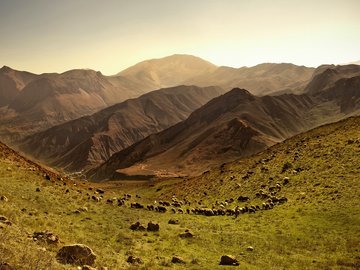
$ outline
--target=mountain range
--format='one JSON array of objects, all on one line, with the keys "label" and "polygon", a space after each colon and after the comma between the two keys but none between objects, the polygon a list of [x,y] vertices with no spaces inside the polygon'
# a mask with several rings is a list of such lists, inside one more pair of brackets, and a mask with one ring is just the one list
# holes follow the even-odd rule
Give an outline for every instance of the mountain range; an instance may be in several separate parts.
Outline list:
[{"label": "mountain range", "polygon": [[0,71],[0,138],[25,153],[49,165],[69,171],[85,170],[92,179],[101,180],[112,178],[121,178],[125,175],[177,176],[198,174],[220,163],[251,155],[294,135],[322,124],[359,114],[359,91],[360,65],[322,65],[315,69],[286,63],[278,64],[268,63],[242,68],[219,67],[197,57],[188,55],[173,55],[163,58],[143,61],[113,76],[107,76],[92,70],[72,70],[60,74],[56,73],[34,74],[22,71],[17,71],[5,66]]},{"label": "mountain range", "polygon": [[228,91],[235,87],[245,88],[255,94],[269,94],[280,91],[288,91],[292,89],[301,89],[311,76],[313,68],[300,67],[290,64],[265,64],[250,68],[245,67],[238,69],[227,67],[218,67],[200,58],[189,55],[174,55],[163,58],[144,61],[126,69],[113,76],[106,76],[99,72],[92,70],[71,70],[60,74],[56,73],[47,73],[38,75],[23,71],[17,71],[5,66],[0,69],[0,119],[0,137],[12,145],[15,141],[57,125],[92,113],[130,98],[134,98],[151,91],[166,87],[172,87],[180,85],[213,86],[219,86]]},{"label": "mountain range", "polygon": [[[191,114],[189,118],[159,133],[151,135],[143,140],[115,154],[107,161],[97,168],[90,171],[88,175],[97,180],[124,177],[124,174],[138,174],[162,176],[177,176],[198,174],[218,164],[253,154],[294,135],[320,125],[331,122],[360,113],[360,75],[348,78],[349,70],[352,70],[351,74],[356,75],[358,67],[357,66],[340,67],[328,68],[316,75],[306,88],[308,92],[300,95],[290,94],[285,94],[277,96],[255,96],[243,89],[237,88],[211,101]],[[326,78],[320,81],[322,88],[314,92],[312,87],[319,78]],[[334,83],[332,79],[327,81],[329,71],[335,73],[338,80]]]},{"label": "mountain range", "polygon": [[70,170],[78,170],[97,165],[105,161],[114,153],[127,147],[151,134],[158,132],[188,118],[191,112],[205,104],[209,100],[225,92],[220,87],[210,87],[202,88],[194,86],[178,86],[171,88],[163,89],[151,92],[134,99],[130,99],[102,110],[94,114],[64,123],[28,137],[20,145],[21,150],[53,166],[61,167]]}]

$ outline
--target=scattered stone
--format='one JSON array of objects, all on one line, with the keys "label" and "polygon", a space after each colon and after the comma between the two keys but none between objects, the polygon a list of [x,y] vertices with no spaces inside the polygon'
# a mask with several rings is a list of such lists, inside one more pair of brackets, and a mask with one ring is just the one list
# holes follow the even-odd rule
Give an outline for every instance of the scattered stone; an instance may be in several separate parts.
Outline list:
[{"label": "scattered stone", "polygon": [[105,192],[103,189],[99,188],[95,190],[97,191],[96,192],[99,194],[104,194]]},{"label": "scattered stone", "polygon": [[143,262],[141,258],[137,257],[131,255],[131,257],[130,255],[127,259],[127,262],[131,264],[142,264]]},{"label": "scattered stone", "polygon": [[81,207],[77,209],[77,211],[76,209],[74,213],[78,214],[82,212],[88,212],[88,208],[86,207]]},{"label": "scattered stone", "polygon": [[6,196],[2,195],[0,198],[1,201],[8,202],[8,198]]},{"label": "scattered stone", "polygon": [[151,231],[156,232],[154,231],[159,231],[159,224],[155,223],[154,223],[150,221],[148,224],[147,229],[147,231]]},{"label": "scattered stone", "polygon": [[86,265],[93,266],[96,259],[96,256],[92,250],[88,246],[81,244],[73,244],[75,245],[70,245],[64,246],[59,250],[56,256],[57,260],[61,263],[64,264],[81,265],[79,266]]},{"label": "scattered stone", "polygon": [[287,171],[289,169],[293,167],[293,165],[289,162],[285,162],[287,163],[284,163],[282,168],[281,173],[283,173]]},{"label": "scattered stone", "polygon": [[185,230],[185,233],[183,233],[179,234],[180,238],[193,238],[194,236],[195,235],[188,230]]},{"label": "scattered stone", "polygon": [[131,230],[136,231],[134,230],[140,231],[144,231],[145,229],[145,227],[144,226],[139,223],[141,222],[135,222],[137,223],[133,223],[130,227]]},{"label": "scattered stone", "polygon": [[184,259],[181,257],[177,256],[173,256],[171,262],[175,264],[184,264],[186,263]]},{"label": "scattered stone", "polygon": [[246,249],[246,251],[251,252],[254,250],[254,247],[250,246],[249,245]]},{"label": "scattered stone", "polygon": [[34,241],[42,241],[47,243],[48,244],[58,244],[59,242],[59,237],[51,232],[45,231],[41,232],[34,232],[32,237]]},{"label": "scattered stone", "polygon": [[12,225],[12,223],[4,216],[0,216],[0,224],[3,223],[1,224],[8,225]]},{"label": "scattered stone", "polygon": [[168,224],[172,224],[176,225],[180,223],[179,220],[171,219],[168,221]]},{"label": "scattered stone", "polygon": [[231,255],[224,255],[221,257],[220,264],[221,265],[227,265],[238,266],[239,264],[238,260],[233,256]]},{"label": "scattered stone", "polygon": [[284,177],[283,181],[283,185],[287,185],[289,183],[290,179],[289,177]]}]

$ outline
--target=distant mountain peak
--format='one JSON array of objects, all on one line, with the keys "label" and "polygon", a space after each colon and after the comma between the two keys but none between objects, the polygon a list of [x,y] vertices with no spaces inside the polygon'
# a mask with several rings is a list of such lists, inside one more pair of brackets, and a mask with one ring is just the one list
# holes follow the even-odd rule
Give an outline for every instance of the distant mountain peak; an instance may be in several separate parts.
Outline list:
[{"label": "distant mountain peak", "polygon": [[8,66],[4,65],[0,70],[2,72],[6,72],[14,70]]}]

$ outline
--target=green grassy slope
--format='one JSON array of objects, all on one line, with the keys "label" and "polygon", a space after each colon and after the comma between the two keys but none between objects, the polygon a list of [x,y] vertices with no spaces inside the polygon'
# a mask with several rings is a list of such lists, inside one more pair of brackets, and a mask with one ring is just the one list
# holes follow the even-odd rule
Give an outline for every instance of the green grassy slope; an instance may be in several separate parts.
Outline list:
[{"label": "green grassy slope", "polygon": [[[63,244],[82,243],[90,246],[97,255],[97,267],[105,266],[111,269],[307,269],[360,269],[360,215],[359,190],[360,160],[360,117],[321,127],[290,139],[255,156],[225,165],[198,178],[169,180],[134,186],[111,188],[111,183],[105,183],[105,198],[97,203],[87,197],[86,193],[94,194],[88,187],[93,184],[74,183],[69,180],[58,180],[56,174],[51,174],[51,181],[44,179],[44,171],[23,159],[1,145],[0,164],[0,195],[7,196],[8,202],[0,201],[0,215],[4,215],[12,222],[12,226],[2,225],[0,232],[0,262],[6,262],[20,269],[75,269],[57,263],[55,259],[56,252]],[[169,200],[174,195],[180,200],[191,200],[191,206],[181,207],[184,211],[188,208],[210,207],[216,202],[241,196],[250,196],[250,201],[244,203],[232,202],[226,208],[249,205],[260,205],[264,200],[254,196],[261,189],[266,190],[278,182],[282,185],[277,196],[286,196],[289,201],[270,210],[257,211],[253,214],[243,214],[236,218],[232,216],[207,216],[188,214],[173,214],[169,211],[163,214],[142,209],[131,209],[127,201],[125,207],[105,204],[107,198],[120,197],[131,189],[132,202],[152,203],[156,200]],[[34,241],[30,237],[33,231],[49,230],[59,236],[61,242],[57,247]],[[130,231],[129,226],[137,220],[146,225],[149,220],[160,223],[160,232]],[[219,266],[220,257],[225,254],[235,255],[241,264],[237,267]],[[129,254],[141,257],[144,263],[138,266],[133,266],[125,262]],[[182,256],[187,263],[183,265],[170,263],[173,255]],[[195,238],[183,239],[178,235],[188,229],[195,234]],[[167,223],[170,218],[179,219],[180,225],[172,225]],[[87,206],[88,212],[74,213],[77,208]],[[282,173],[283,166],[287,161],[292,167]],[[283,185],[283,179],[289,177],[289,184]],[[247,251],[247,246],[252,246],[255,250]],[[136,199],[135,194],[142,196]]]}]

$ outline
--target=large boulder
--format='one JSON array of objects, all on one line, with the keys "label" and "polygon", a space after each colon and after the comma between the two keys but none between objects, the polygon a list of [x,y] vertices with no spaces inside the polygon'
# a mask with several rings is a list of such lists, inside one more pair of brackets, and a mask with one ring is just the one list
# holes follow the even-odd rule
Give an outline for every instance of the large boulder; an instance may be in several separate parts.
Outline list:
[{"label": "large boulder", "polygon": [[141,222],[138,222],[131,224],[130,229],[134,231],[144,231],[145,229],[145,227],[144,226],[139,223]]},{"label": "large boulder", "polygon": [[147,231],[153,231],[151,232],[159,231],[159,224],[155,223],[154,223],[150,221],[148,224],[147,229]]},{"label": "large boulder", "polygon": [[57,260],[61,263],[66,264],[79,265],[81,266],[86,265],[93,266],[96,259],[96,256],[92,250],[92,249],[85,245],[81,244],[76,244],[72,245],[67,245],[62,247],[58,252],[56,256]]},{"label": "large boulder", "polygon": [[227,265],[238,266],[239,264],[238,260],[233,256],[231,255],[224,255],[221,257],[220,264],[221,265]]}]

